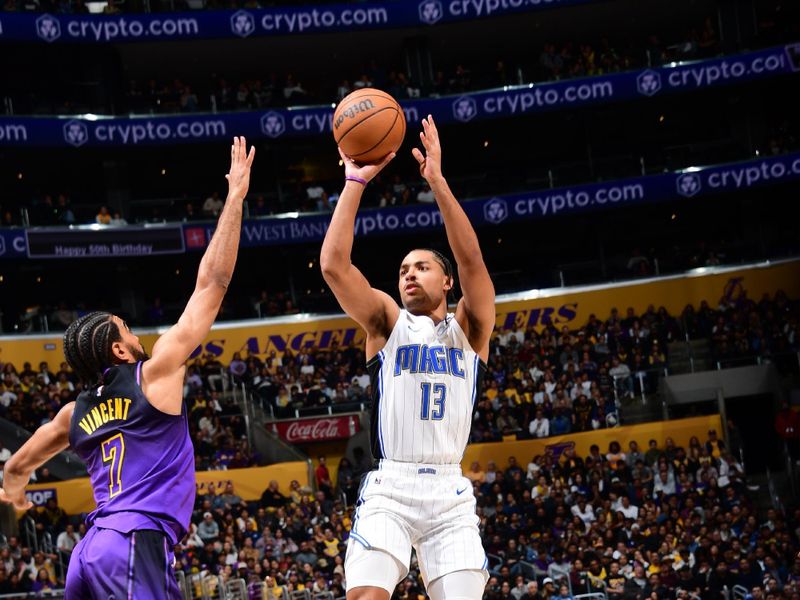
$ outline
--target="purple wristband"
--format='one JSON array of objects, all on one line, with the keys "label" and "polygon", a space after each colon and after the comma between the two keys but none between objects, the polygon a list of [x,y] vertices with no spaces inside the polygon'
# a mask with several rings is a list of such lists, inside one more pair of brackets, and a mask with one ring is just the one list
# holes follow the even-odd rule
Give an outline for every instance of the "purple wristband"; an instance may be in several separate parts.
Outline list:
[{"label": "purple wristband", "polygon": [[352,176],[346,176],[345,180],[348,181],[353,181],[361,184],[364,186],[366,186],[368,182],[364,179],[358,177]]}]

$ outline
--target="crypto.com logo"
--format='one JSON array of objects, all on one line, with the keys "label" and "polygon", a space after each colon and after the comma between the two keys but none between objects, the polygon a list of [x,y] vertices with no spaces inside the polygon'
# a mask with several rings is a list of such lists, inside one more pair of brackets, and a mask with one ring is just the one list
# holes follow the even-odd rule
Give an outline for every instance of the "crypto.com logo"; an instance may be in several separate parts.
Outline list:
[{"label": "crypto.com logo", "polygon": [[88,129],[86,125],[80,121],[76,120],[71,120],[64,124],[63,129],[64,138],[66,142],[74,147],[80,147],[88,141],[89,137]]},{"label": "crypto.com logo", "polygon": [[44,14],[36,19],[35,26],[38,37],[47,42],[52,42],[58,39],[61,35],[60,22],[54,17],[48,14]]},{"label": "crypto.com logo", "polygon": [[236,35],[243,38],[247,37],[253,33],[255,29],[255,20],[252,14],[243,10],[239,10],[231,16],[230,21],[232,32]]},{"label": "crypto.com logo", "polygon": [[640,94],[648,96],[652,96],[659,92],[661,88],[661,79],[660,74],[652,70],[646,70],[637,76],[637,88]]},{"label": "crypto.com logo", "polygon": [[443,16],[443,6],[439,0],[425,0],[420,3],[418,8],[420,21],[429,25],[432,25],[438,22]]},{"label": "crypto.com logo", "polygon": [[284,116],[273,111],[270,111],[262,116],[260,120],[261,129],[264,134],[271,138],[275,138],[283,134],[286,128]]},{"label": "crypto.com logo", "polygon": [[463,96],[456,99],[453,103],[453,114],[455,119],[462,122],[467,122],[473,119],[477,114],[477,105],[473,97]]},{"label": "crypto.com logo", "polygon": [[500,198],[493,198],[484,205],[483,211],[486,221],[493,224],[498,224],[504,221],[508,216],[508,207],[506,201]]},{"label": "crypto.com logo", "polygon": [[692,197],[702,190],[702,185],[700,176],[695,173],[684,173],[677,178],[677,193],[687,198]]}]

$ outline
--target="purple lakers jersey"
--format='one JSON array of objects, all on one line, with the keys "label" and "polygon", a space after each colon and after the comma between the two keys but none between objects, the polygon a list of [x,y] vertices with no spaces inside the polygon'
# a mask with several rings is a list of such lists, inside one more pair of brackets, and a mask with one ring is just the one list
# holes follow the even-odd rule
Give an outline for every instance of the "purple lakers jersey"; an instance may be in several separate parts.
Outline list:
[{"label": "purple lakers jersey", "polygon": [[141,391],[142,362],[115,366],[106,371],[99,385],[85,390],[77,398],[70,429],[70,444],[87,465],[97,508],[87,517],[87,523],[125,533],[136,530],[151,529],[163,531],[174,545],[183,537],[188,526],[195,498],[194,454],[188,428],[188,421],[185,405],[181,415],[168,415],[153,407]]}]

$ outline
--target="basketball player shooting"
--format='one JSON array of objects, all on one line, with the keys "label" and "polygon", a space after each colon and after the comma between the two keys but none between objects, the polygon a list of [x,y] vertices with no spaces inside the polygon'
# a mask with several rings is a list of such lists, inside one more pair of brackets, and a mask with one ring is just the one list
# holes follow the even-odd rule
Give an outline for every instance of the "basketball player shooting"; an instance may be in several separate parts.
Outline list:
[{"label": "basketball player shooting", "polygon": [[20,510],[32,508],[24,489],[33,471],[70,445],[87,465],[97,509],[87,516],[88,533],[71,554],[66,583],[66,600],[122,598],[179,600],[181,596],[172,571],[172,548],[186,533],[195,499],[194,452],[188,429],[187,411],[183,399],[185,362],[207,335],[218,312],[234,270],[239,243],[243,201],[247,193],[255,149],[247,151],[244,137],[233,140],[228,178],[229,192],[214,234],[199,265],[196,287],[179,321],[154,343],[151,359],[122,318],[105,312],[93,312],[71,323],[64,336],[65,358],[85,387],[75,401],[63,406],[53,421],[38,428],[31,438],[6,463],[0,499]]},{"label": "basketball player shooting", "polygon": [[386,600],[409,570],[412,547],[416,550],[423,580],[431,600],[480,600],[487,580],[486,559],[479,533],[472,484],[462,473],[460,463],[467,443],[475,398],[485,372],[490,338],[495,322],[494,290],[473,228],[442,175],[440,139],[432,117],[427,116],[420,137],[425,154],[416,148],[412,152],[424,179],[429,183],[444,221],[448,242],[457,263],[462,295],[454,314],[448,314],[447,296],[455,282],[449,260],[434,250],[416,249],[407,254],[399,267],[398,284],[403,309],[387,293],[373,288],[351,261],[355,219],[364,186],[395,156],[391,153],[378,165],[359,166],[339,151],[345,165],[346,181],[321,249],[321,272],[344,310],[366,330],[367,365],[373,388],[371,447],[379,466],[363,479],[347,550],[345,568],[348,600]]}]

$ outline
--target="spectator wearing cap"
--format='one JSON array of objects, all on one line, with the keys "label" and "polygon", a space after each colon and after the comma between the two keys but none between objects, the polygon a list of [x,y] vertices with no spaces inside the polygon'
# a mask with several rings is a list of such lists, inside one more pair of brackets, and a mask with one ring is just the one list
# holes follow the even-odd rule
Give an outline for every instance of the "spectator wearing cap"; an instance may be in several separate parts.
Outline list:
[{"label": "spectator wearing cap", "polygon": [[216,521],[215,521],[211,512],[205,512],[203,515],[203,520],[198,526],[198,534],[205,544],[216,541],[219,536],[219,526]]},{"label": "spectator wearing cap", "polygon": [[542,584],[542,588],[540,592],[540,600],[551,600],[557,596],[557,592],[555,586],[554,580],[549,577],[544,577]]}]

